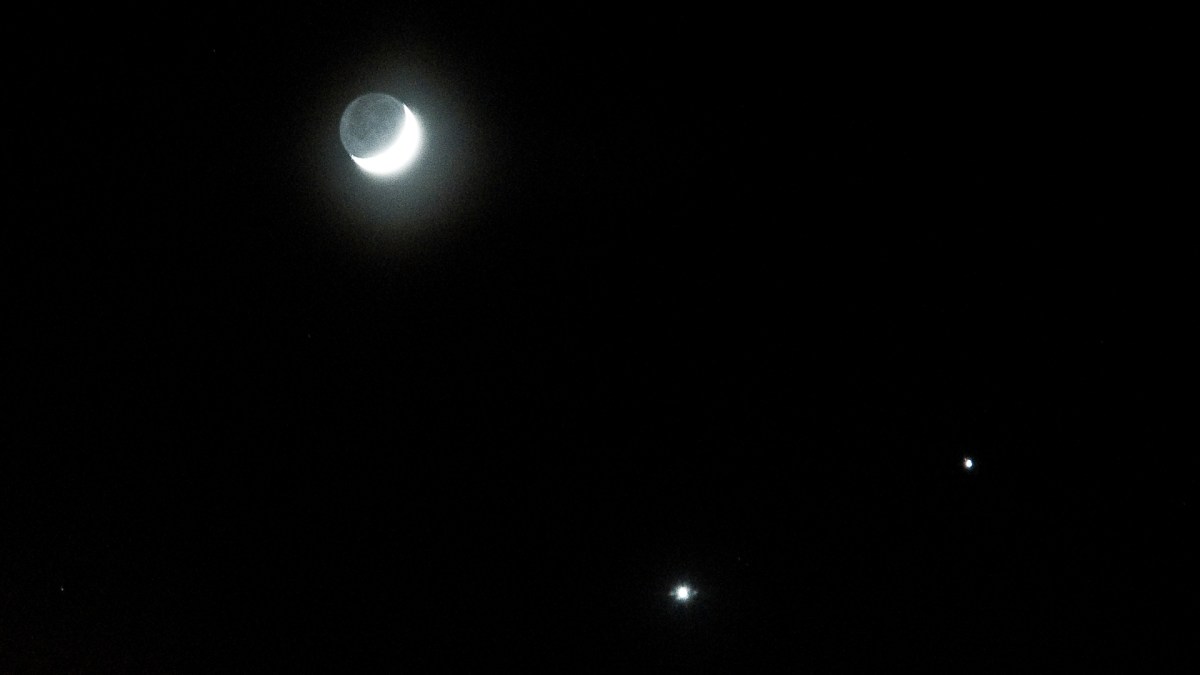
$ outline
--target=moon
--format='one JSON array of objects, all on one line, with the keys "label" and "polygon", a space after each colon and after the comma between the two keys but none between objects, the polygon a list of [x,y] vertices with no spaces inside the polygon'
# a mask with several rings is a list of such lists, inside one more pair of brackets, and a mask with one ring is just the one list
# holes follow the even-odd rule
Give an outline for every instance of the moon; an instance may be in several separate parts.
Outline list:
[{"label": "moon", "polygon": [[364,172],[378,176],[390,176],[400,173],[412,164],[419,152],[423,136],[420,122],[410,108],[390,95],[379,93],[370,93],[356,98],[345,110],[341,118],[340,132],[343,145],[350,157]]}]

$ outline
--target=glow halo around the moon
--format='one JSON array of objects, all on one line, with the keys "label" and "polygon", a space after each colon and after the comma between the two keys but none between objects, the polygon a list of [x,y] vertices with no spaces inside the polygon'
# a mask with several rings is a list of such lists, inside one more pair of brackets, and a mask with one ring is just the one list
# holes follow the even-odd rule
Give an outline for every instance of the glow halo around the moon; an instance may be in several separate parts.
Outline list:
[{"label": "glow halo around the moon", "polygon": [[413,161],[419,152],[422,139],[422,131],[417,116],[404,104],[404,119],[399,134],[392,145],[378,154],[368,157],[351,156],[354,162],[365,171],[373,175],[386,176],[395,174],[407,168]]}]

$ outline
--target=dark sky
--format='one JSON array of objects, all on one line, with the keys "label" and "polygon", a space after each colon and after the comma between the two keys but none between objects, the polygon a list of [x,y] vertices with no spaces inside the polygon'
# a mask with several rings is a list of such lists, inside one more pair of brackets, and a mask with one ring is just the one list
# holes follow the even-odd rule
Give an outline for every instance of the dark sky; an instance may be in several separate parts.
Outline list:
[{"label": "dark sky", "polygon": [[[487,672],[1061,672],[1083,664],[1135,663],[1146,673],[1193,655],[1195,458],[1163,422],[1182,407],[1169,391],[1181,363],[1171,353],[1187,306],[1168,300],[1171,252],[1135,157],[1154,86],[1120,17],[772,12],[738,6],[707,13],[586,5],[523,13],[446,3],[339,3],[260,11],[229,3],[152,17],[102,10],[42,29],[79,37],[45,53],[25,53],[9,110],[11,299],[7,303],[9,415],[0,456],[0,672],[88,673]],[[341,150],[337,119],[351,99],[373,90],[395,94],[422,117],[428,138],[414,168],[392,183],[368,180]],[[700,591],[686,606],[668,596],[683,581]]]}]

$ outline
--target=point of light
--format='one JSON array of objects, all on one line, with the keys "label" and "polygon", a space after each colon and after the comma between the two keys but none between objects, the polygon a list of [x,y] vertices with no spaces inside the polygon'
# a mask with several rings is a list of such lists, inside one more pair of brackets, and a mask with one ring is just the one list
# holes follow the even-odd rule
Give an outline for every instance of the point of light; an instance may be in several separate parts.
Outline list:
[{"label": "point of light", "polygon": [[365,158],[351,156],[354,162],[365,171],[372,174],[384,176],[397,173],[408,167],[416,157],[420,148],[423,134],[420,124],[415,114],[405,104],[404,108],[405,114],[403,125],[397,139],[393,145],[376,155]]},{"label": "point of light", "polygon": [[685,584],[677,587],[673,593],[674,597],[679,601],[686,601],[695,595],[695,591],[687,586]]},{"label": "point of light", "polygon": [[968,457],[963,459],[963,467],[967,470],[972,470],[974,466],[974,460]]}]

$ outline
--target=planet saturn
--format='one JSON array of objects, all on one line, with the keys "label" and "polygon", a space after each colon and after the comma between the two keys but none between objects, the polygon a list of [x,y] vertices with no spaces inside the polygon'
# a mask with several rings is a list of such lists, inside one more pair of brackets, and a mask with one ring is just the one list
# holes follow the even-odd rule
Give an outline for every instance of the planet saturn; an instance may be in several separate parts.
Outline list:
[{"label": "planet saturn", "polygon": [[340,123],[340,134],[343,145],[352,160],[365,172],[372,175],[385,177],[398,175],[411,166],[419,153],[422,141],[422,130],[419,120],[409,107],[394,97],[384,93],[369,93],[358,97],[347,106],[342,115]]}]

